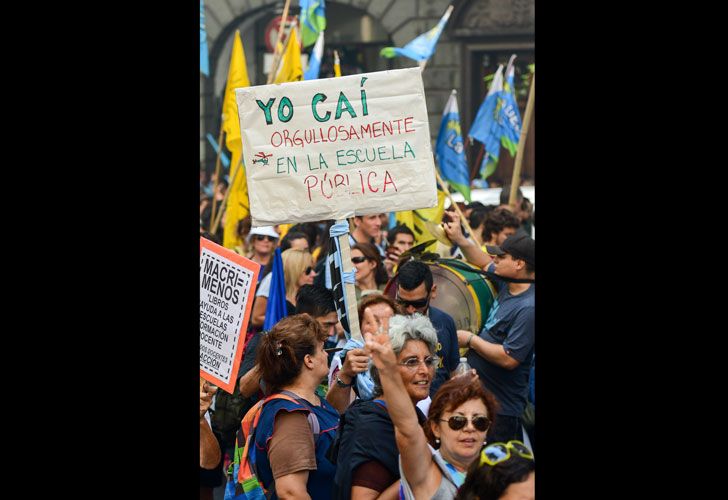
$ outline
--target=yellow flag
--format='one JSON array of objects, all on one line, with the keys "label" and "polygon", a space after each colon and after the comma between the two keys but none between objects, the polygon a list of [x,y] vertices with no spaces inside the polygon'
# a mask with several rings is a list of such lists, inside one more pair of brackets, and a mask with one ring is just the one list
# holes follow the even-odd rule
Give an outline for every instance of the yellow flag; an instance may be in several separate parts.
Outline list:
[{"label": "yellow flag", "polygon": [[242,157],[242,144],[239,118],[234,89],[237,88],[250,86],[246,64],[245,55],[239,31],[236,31],[232,50],[227,82],[223,103],[223,120],[222,127],[226,134],[226,145],[232,155],[230,177],[232,184],[228,188],[230,192],[227,203],[224,226],[223,247],[232,248],[242,243],[237,234],[237,226],[239,221],[249,214],[249,205],[245,172],[244,167],[240,161]]},{"label": "yellow flag", "polygon": [[[442,191],[438,189],[437,192],[438,202],[436,206],[431,208],[420,209],[413,211],[409,211],[397,212],[395,216],[398,224],[402,224],[407,226],[412,230],[415,235],[415,245],[422,243],[429,240],[434,240],[435,236],[426,228],[425,221],[429,221],[437,224],[441,223],[444,210],[444,203],[447,195]],[[427,251],[435,252],[437,244],[436,242],[426,248]]]},{"label": "yellow flag", "polygon": [[300,47],[297,36],[295,27],[291,29],[287,42],[285,53],[284,53],[280,70],[273,83],[281,83],[299,81],[303,80],[303,70],[301,60]]}]

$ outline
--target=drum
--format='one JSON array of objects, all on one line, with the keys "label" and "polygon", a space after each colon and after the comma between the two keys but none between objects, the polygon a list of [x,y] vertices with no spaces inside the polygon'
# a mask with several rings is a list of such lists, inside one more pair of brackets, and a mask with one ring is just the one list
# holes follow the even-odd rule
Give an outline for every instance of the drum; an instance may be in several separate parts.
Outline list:
[{"label": "drum", "polygon": [[[477,334],[482,328],[485,323],[497,293],[491,282],[483,275],[478,273],[478,268],[464,261],[453,259],[440,259],[439,261],[428,263],[433,275],[434,284],[438,286],[436,297],[429,304],[448,313],[453,319],[457,329],[468,330]],[[385,293],[394,299],[396,295],[396,277],[389,281],[385,289]]]}]

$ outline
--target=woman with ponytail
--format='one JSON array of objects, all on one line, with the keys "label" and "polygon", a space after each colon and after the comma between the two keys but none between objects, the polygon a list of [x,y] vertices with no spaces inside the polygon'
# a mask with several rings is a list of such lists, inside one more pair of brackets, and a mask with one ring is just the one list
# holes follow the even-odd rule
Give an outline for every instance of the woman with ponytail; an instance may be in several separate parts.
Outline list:
[{"label": "woman with ponytail", "polygon": [[323,398],[318,396],[315,390],[328,373],[328,357],[323,345],[328,335],[314,318],[305,313],[284,318],[261,338],[256,360],[264,383],[269,394],[283,394],[287,399],[278,398],[269,400],[264,404],[255,433],[255,446],[257,475],[268,492],[272,492],[271,498],[308,498],[323,499],[330,498],[335,466],[325,456],[336,435],[338,427],[339,413]]}]

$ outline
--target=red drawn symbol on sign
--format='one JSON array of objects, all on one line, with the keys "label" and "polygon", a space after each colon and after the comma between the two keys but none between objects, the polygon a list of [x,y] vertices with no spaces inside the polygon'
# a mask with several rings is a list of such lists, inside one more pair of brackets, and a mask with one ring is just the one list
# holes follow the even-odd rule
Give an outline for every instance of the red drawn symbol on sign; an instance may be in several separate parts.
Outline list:
[{"label": "red drawn symbol on sign", "polygon": [[263,164],[264,165],[268,165],[268,158],[272,156],[272,154],[267,154],[264,152],[260,152],[255,155],[255,159],[253,159],[252,163],[254,164],[259,162]]}]

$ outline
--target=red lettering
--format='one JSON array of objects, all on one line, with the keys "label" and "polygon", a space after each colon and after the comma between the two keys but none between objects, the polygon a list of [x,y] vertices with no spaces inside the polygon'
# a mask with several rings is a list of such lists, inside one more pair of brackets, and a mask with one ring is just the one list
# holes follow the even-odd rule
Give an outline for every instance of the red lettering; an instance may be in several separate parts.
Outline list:
[{"label": "red lettering", "polygon": [[[307,185],[308,193],[308,197],[309,201],[312,201],[311,193],[311,189],[317,185],[318,181],[317,177],[313,175],[309,175],[304,179],[304,183]],[[309,179],[313,179],[314,183],[312,184],[309,183]]]},{"label": "red lettering", "polygon": [[[329,128],[327,134],[329,142],[336,142],[336,141],[338,138],[338,131],[336,126],[332,126],[330,127]],[[331,135],[332,129],[335,133],[334,137],[332,140]]]},{"label": "red lettering", "polygon": [[321,140],[320,142],[329,142],[324,138],[323,134],[323,131],[320,127],[319,129]]},{"label": "red lettering", "polygon": [[[271,139],[271,145],[274,147],[278,147],[282,145],[283,141],[283,139],[280,133],[281,132],[276,132],[272,134]],[[277,135],[279,137],[280,141],[277,145],[275,144],[274,143],[274,137]]]},{"label": "red lettering", "polygon": [[362,194],[365,194],[365,190],[364,186],[363,177],[361,171],[359,171],[360,180],[361,186],[361,190]]},{"label": "red lettering", "polygon": [[411,130],[407,127],[411,125],[413,118],[414,117],[407,117],[405,120],[405,132],[415,132],[415,130],[413,127]]},{"label": "red lettering", "polygon": [[400,134],[401,132],[401,125],[402,119],[398,119],[393,122],[397,124],[397,133]]},{"label": "red lettering", "polygon": [[283,136],[285,143],[287,147],[293,147],[293,142],[290,137],[288,129],[284,129],[283,132]]},{"label": "red lettering", "polygon": [[394,186],[395,192],[397,192],[397,188],[392,177],[388,171],[385,171],[385,179],[383,191],[384,192],[386,193],[386,188],[388,183],[390,183]]},{"label": "red lettering", "polygon": [[388,128],[389,133],[389,135],[392,135],[393,131],[393,126],[392,128],[391,120],[389,123],[388,121],[389,127],[387,126],[387,122],[382,122],[383,130],[383,132],[387,130]]},{"label": "red lettering", "polygon": [[[344,175],[337,173],[334,177],[334,188],[345,185],[344,180]],[[348,180],[347,178],[347,182],[348,184]]]},{"label": "red lettering", "polygon": [[355,126],[350,126],[349,136],[352,137],[356,136],[356,140],[360,140],[360,136],[359,135],[354,127]]},{"label": "red lettering", "polygon": [[371,179],[371,175],[374,175],[376,179],[376,172],[369,172],[368,176],[367,177],[367,181],[369,189],[372,192],[378,192],[378,189],[374,189],[371,184],[370,177]]},{"label": "red lettering", "polygon": [[328,199],[331,199],[333,195],[333,189],[332,182],[330,179],[328,180],[330,188],[331,189],[332,189],[331,195],[326,195],[324,191],[324,185],[327,179],[327,173],[325,173],[324,176],[323,180],[321,184],[321,191],[322,195]]},{"label": "red lettering", "polygon": [[[380,134],[381,136],[381,131],[377,129],[377,126],[382,122],[377,121],[372,123],[373,137],[379,137]],[[378,134],[379,132],[379,136]]]}]

